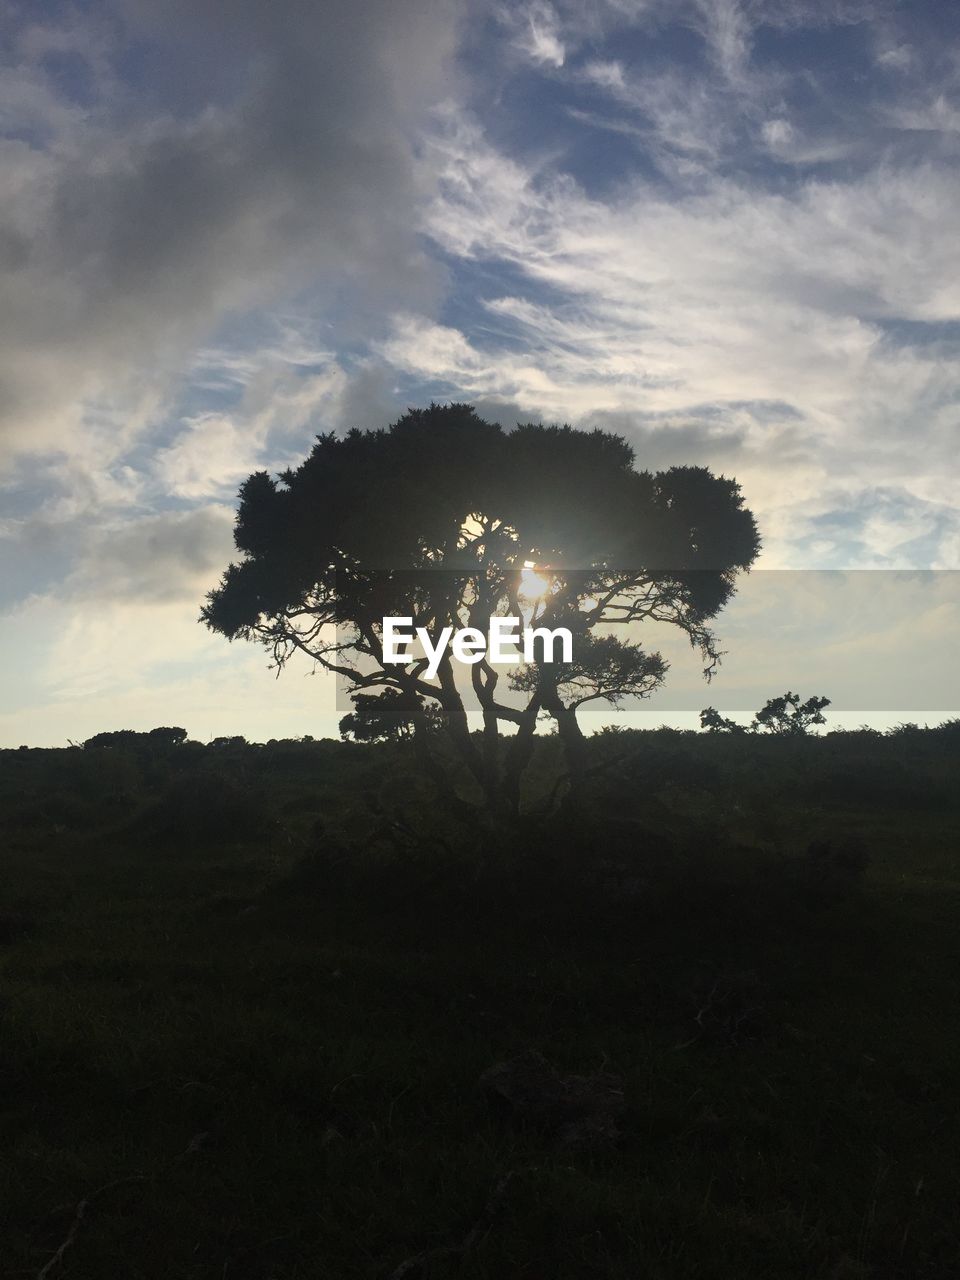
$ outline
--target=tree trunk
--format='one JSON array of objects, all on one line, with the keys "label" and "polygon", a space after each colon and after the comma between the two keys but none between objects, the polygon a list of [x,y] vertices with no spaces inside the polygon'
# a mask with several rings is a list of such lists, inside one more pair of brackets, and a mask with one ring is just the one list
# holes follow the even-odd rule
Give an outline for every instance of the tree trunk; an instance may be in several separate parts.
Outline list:
[{"label": "tree trunk", "polygon": [[586,739],[577,721],[575,709],[563,707],[556,715],[559,735],[563,744],[566,761],[571,782],[571,791],[579,790],[587,767],[587,748]]},{"label": "tree trunk", "polygon": [[556,687],[545,683],[541,692],[544,709],[555,719],[563,748],[570,786],[566,801],[568,806],[576,804],[587,769],[587,748],[586,739],[577,721],[576,708],[565,706]]},{"label": "tree trunk", "polygon": [[522,776],[533,754],[535,743],[536,722],[540,707],[539,697],[535,697],[524,711],[516,733],[508,746],[504,772],[504,794],[506,803],[513,817],[519,816],[520,808],[520,789]]},{"label": "tree trunk", "polygon": [[414,749],[417,760],[427,777],[429,777],[443,803],[447,805],[453,815],[464,821],[474,822],[476,818],[476,808],[459,795],[446,768],[430,748],[431,729],[425,717],[419,709],[414,712]]},{"label": "tree trunk", "polygon": [[471,674],[474,691],[482,710],[483,720],[482,756],[484,789],[489,807],[495,812],[503,809],[505,801],[501,778],[499,720],[495,703],[495,692],[498,676],[486,662],[473,665]]}]

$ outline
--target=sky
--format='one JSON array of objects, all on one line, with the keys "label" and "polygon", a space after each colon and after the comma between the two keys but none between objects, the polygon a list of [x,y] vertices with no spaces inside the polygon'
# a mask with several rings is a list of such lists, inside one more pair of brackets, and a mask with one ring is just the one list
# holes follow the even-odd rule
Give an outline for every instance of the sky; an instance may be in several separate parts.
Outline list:
[{"label": "sky", "polygon": [[960,9],[945,0],[530,0],[324,0],[100,0],[6,5],[0,23],[0,746],[61,745],[107,729],[182,724],[193,737],[335,735],[338,714],[328,680],[293,667],[276,680],[259,647],[228,643],[197,625],[199,605],[230,559],[237,486],[250,471],[296,465],[319,432],[386,426],[411,406],[463,399],[506,427],[531,419],[615,430],[633,443],[639,467],[699,464],[737,478],[762,530],[763,555],[717,626],[729,656],[708,690],[683,651],[647,714],[658,723],[707,705],[746,711],[788,688],[831,696],[842,721],[937,719],[960,708],[953,658],[960,628],[960,235]]}]

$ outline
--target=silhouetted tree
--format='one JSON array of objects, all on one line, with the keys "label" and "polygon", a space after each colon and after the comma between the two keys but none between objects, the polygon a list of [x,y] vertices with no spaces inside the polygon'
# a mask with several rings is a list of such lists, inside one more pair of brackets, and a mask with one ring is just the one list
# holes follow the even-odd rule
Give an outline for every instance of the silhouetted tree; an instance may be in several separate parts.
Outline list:
[{"label": "silhouetted tree", "polygon": [[[576,712],[586,701],[648,696],[661,682],[667,665],[660,657],[608,634],[616,625],[657,620],[680,627],[700,652],[709,678],[720,657],[709,623],[732,596],[738,571],[749,569],[759,550],[758,530],[735,482],[698,467],[676,467],[655,474],[635,470],[633,450],[623,438],[606,432],[527,424],[509,432],[483,420],[465,403],[408,412],[387,430],[321,435],[306,462],[276,479],[256,472],[242,485],[234,540],[244,559],[231,565],[202,610],[202,621],[224,636],[260,640],[280,667],[298,650],[361,690],[387,689],[440,708],[448,737],[493,810],[517,812],[521,776],[530,758],[539,715],[555,720],[574,780],[584,772],[584,742]],[[514,690],[525,695],[521,705],[508,705],[498,693],[499,671],[484,659],[469,669],[472,688],[484,720],[479,741],[470,733],[462,691],[449,652],[441,660],[436,680],[425,679],[425,660],[397,667],[383,662],[382,618],[407,615],[435,639],[444,626],[472,625],[486,634],[496,614],[523,617],[525,626],[569,627],[577,642],[572,664],[534,662],[515,675]],[[415,741],[425,766],[456,803],[449,779],[431,744],[427,717],[414,710]],[[545,584],[534,600],[524,600],[524,566],[535,565]],[[506,753],[501,750],[500,724],[516,728]]]},{"label": "silhouetted tree", "polygon": [[713,707],[708,707],[700,711],[700,719],[701,729],[713,733],[720,732],[742,734],[747,732],[746,728],[738,723],[728,718],[724,717]]},{"label": "silhouetted tree", "polygon": [[408,696],[396,690],[386,689],[380,694],[356,694],[351,698],[355,709],[340,720],[339,729],[342,736],[358,742],[389,741],[413,737],[416,717],[422,717],[427,724],[439,728],[442,724],[442,715],[438,706],[424,706],[422,698]]},{"label": "silhouetted tree", "polygon": [[164,746],[176,746],[181,745],[187,740],[187,731],[181,727],[175,727],[161,726],[148,731],[147,738],[153,744]]},{"label": "silhouetted tree", "polygon": [[781,735],[805,734],[811,726],[827,723],[821,711],[831,703],[827,697],[813,697],[801,704],[799,696],[790,691],[779,697],[769,700],[761,710],[757,712],[748,729],[734,721],[723,716],[713,707],[704,708],[700,713],[701,729],[714,733],[729,733],[740,734],[763,731]]},{"label": "silhouetted tree", "polygon": [[109,747],[134,747],[163,748],[181,746],[187,740],[187,731],[180,727],[161,726],[148,731],[123,730],[102,732],[91,737],[82,744],[85,749],[95,749]]},{"label": "silhouetted tree", "polygon": [[826,720],[822,713],[823,709],[830,704],[830,699],[820,696],[811,697],[805,703],[801,703],[799,695],[789,692],[779,697],[769,700],[756,715],[751,727],[755,731],[764,731],[781,735],[805,735],[811,726],[825,724]]}]

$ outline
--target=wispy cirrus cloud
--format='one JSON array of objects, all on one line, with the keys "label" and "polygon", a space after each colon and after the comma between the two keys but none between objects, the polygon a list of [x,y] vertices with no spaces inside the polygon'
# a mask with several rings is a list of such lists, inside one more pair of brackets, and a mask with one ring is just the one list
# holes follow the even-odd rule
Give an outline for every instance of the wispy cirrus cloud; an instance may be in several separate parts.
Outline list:
[{"label": "wispy cirrus cloud", "polygon": [[531,0],[527,3],[515,6],[501,6],[497,11],[498,20],[511,34],[511,43],[513,48],[536,65],[544,65],[556,68],[562,67],[565,60],[565,47],[559,36],[560,19],[554,7],[545,0]]},{"label": "wispy cirrus cloud", "polygon": [[[739,430],[738,472],[752,481],[753,495],[777,531],[773,546],[793,536],[781,517],[784,506],[816,501],[824,489],[844,493],[896,486],[907,501],[943,503],[956,477],[955,446],[960,377],[957,372],[960,304],[953,212],[960,193],[960,172],[927,160],[905,167],[883,163],[846,179],[810,178],[784,192],[718,176],[690,191],[667,191],[643,179],[621,184],[614,198],[594,199],[566,175],[528,169],[489,145],[477,121],[449,112],[434,142],[443,159],[439,193],[429,208],[424,227],[447,254],[465,264],[499,262],[510,269],[510,291],[484,297],[466,330],[416,315],[399,316],[382,353],[399,368],[473,396],[502,397],[533,413],[582,421],[605,414],[632,415],[639,440],[652,416],[687,428],[700,421],[709,461],[709,425]],[[782,412],[744,423],[744,404],[783,405]]]}]

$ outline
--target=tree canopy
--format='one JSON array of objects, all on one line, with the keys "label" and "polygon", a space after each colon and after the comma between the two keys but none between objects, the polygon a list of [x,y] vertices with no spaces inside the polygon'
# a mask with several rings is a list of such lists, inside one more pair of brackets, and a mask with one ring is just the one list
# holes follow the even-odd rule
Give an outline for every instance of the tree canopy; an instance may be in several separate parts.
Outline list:
[{"label": "tree canopy", "polygon": [[[538,716],[557,724],[574,778],[582,767],[582,735],[576,713],[586,702],[648,696],[663,681],[667,665],[659,655],[614,634],[628,624],[658,620],[681,628],[701,654],[708,676],[720,658],[710,623],[731,598],[738,573],[749,568],[759,551],[758,529],[735,481],[691,465],[653,473],[635,468],[633,449],[623,437],[603,431],[529,423],[508,431],[479,417],[470,405],[458,403],[411,410],[387,429],[320,435],[305,462],[274,479],[264,471],[251,475],[241,487],[234,542],[243,556],[208,596],[201,619],[220,634],[263,642],[279,667],[300,651],[359,690],[389,690],[405,696],[425,763],[441,786],[451,785],[431,747],[423,705],[439,706],[448,736],[490,805],[515,810]],[[445,626],[473,625],[487,635],[491,616],[520,616],[523,626],[567,626],[576,640],[571,663],[533,662],[519,668],[507,682],[516,698],[505,700],[498,671],[484,659],[470,668],[469,684],[484,721],[480,744],[470,735],[463,686],[447,653],[434,680],[424,679],[425,661],[398,666],[383,662],[382,618],[407,615],[433,637]],[[515,728],[506,754],[500,747],[500,724]]]}]

